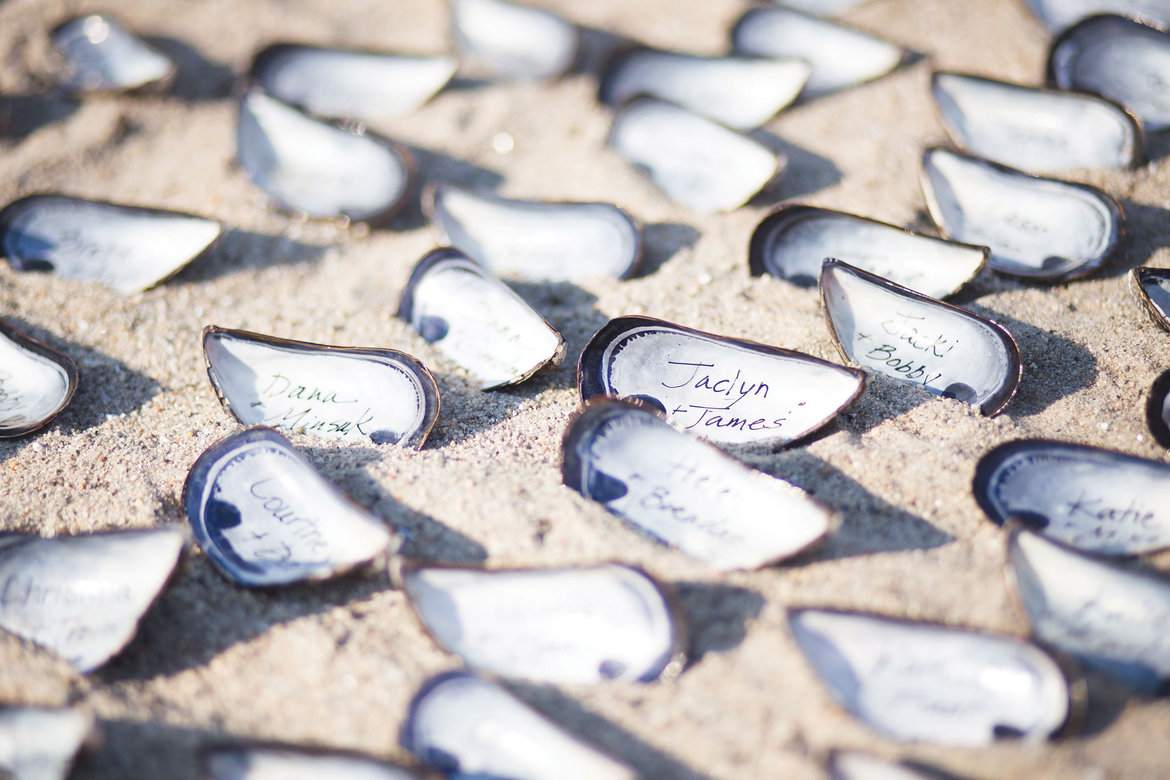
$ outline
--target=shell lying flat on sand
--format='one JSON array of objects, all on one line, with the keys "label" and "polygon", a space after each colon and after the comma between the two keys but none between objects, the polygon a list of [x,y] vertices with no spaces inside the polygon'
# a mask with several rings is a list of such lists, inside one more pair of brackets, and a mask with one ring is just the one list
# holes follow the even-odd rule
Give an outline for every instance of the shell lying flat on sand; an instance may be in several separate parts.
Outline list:
[{"label": "shell lying flat on sand", "polygon": [[77,94],[132,91],[140,89],[163,90],[168,87],[177,70],[176,64],[167,56],[144,41],[111,16],[100,14],[89,14],[65,22],[54,29],[50,36],[52,46],[61,60],[57,82],[66,91]]},{"label": "shell lying flat on sand", "polygon": [[0,439],[25,435],[41,428],[64,409],[71,401],[78,385],[79,375],[75,363],[67,356],[0,320]]},{"label": "shell lying flat on sand", "polygon": [[1022,0],[1031,11],[1051,32],[1058,33],[1082,20],[1096,15],[1107,14],[1123,16],[1162,28],[1170,26],[1170,6],[1163,0]]},{"label": "shell lying flat on sand", "polygon": [[938,776],[933,774],[925,774],[903,764],[891,763],[871,755],[855,751],[833,752],[828,763],[829,776],[831,780],[939,780]]},{"label": "shell lying flat on sand", "polygon": [[510,79],[548,79],[564,74],[575,62],[580,44],[580,31],[561,17],[546,10],[503,0],[450,0],[451,20],[455,44],[462,57],[475,63],[495,77]]},{"label": "shell lying flat on sand", "polygon": [[204,777],[208,780],[422,780],[423,775],[409,768],[349,753],[297,747],[289,745],[244,743],[239,745],[222,745],[205,748],[201,751],[200,760]]},{"label": "shell lying flat on sand", "polygon": [[45,709],[30,707],[7,707],[0,710],[0,771],[14,780],[64,780],[69,775],[78,754],[95,738],[95,723],[92,715],[77,709]]}]

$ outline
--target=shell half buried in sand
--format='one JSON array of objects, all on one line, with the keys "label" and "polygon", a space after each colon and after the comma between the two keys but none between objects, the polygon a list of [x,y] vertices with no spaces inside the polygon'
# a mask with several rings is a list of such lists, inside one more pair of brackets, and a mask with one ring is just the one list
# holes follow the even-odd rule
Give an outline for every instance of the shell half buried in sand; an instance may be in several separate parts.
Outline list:
[{"label": "shell half buried in sand", "polygon": [[77,709],[51,709],[17,706],[0,708],[0,770],[14,780],[66,780],[79,753],[96,741],[94,716]]},{"label": "shell half buried in sand", "polygon": [[590,403],[570,424],[564,436],[562,472],[565,484],[647,533],[712,566],[723,570],[756,568],[789,557],[824,539],[839,522],[833,511],[793,485],[750,468],[717,449],[671,427],[656,412],[622,400],[598,400]]},{"label": "shell half buried in sand", "polygon": [[208,746],[200,750],[200,762],[205,780],[424,780],[424,776],[413,769],[350,753],[270,743],[240,743]]},{"label": "shell half buried in sand", "polygon": [[140,619],[158,597],[178,563],[184,547],[184,532],[177,526],[54,538],[9,535],[0,538],[0,628],[48,649],[85,674],[96,669],[122,650],[135,635]]},{"label": "shell half buried in sand", "polygon": [[457,249],[446,247],[429,252],[416,265],[403,291],[397,316],[408,323],[429,343],[476,378],[484,390],[522,382],[544,368],[559,365],[564,357],[565,341],[546,321],[514,292]]},{"label": "shell half buried in sand", "polygon": [[462,58],[470,61],[491,76],[505,79],[530,80],[554,78],[567,72],[577,59],[580,42],[580,32],[576,26],[550,11],[504,0],[449,0],[454,42]]},{"label": "shell half buried in sand", "polygon": [[924,152],[921,182],[931,216],[950,238],[990,248],[989,267],[1001,273],[1041,281],[1063,281],[1082,277],[1101,267],[1119,247],[1125,235],[1125,217],[1120,203],[1102,190],[1087,185],[1034,176],[972,156],[936,147]]},{"label": "shell half buried in sand", "polygon": [[659,409],[671,425],[718,444],[786,444],[812,434],[853,403],[864,390],[865,372],[824,361],[801,353],[744,340],[723,337],[647,317],[629,316],[613,319],[598,331],[582,350],[578,366],[578,386],[583,402],[603,396],[638,399]]},{"label": "shell half buried in sand", "polygon": [[825,258],[834,258],[933,298],[944,298],[954,293],[978,274],[987,262],[988,248],[921,235],[894,225],[839,211],[797,204],[782,207],[768,214],[754,230],[749,247],[749,269],[753,276],[769,274],[801,286],[816,286]]},{"label": "shell half buried in sand", "polygon": [[841,355],[862,367],[946,398],[956,398],[978,407],[982,414],[993,417],[1007,405],[1018,386],[1022,369],[1018,347],[1009,332],[998,324],[960,308],[923,295],[836,260],[826,260],[821,273],[820,286],[823,311]]},{"label": "shell half buried in sand", "polygon": [[377,444],[391,443],[414,449],[420,449],[438,418],[440,403],[438,387],[431,373],[414,357],[392,349],[335,347],[277,338],[243,331],[207,326],[203,333],[203,348],[209,377],[223,406],[244,425],[263,425],[350,442],[371,441]]},{"label": "shell half buried in sand", "polygon": [[402,744],[422,762],[449,776],[538,780],[555,777],[559,780],[634,780],[639,776],[633,770],[567,731],[517,698],[501,686],[470,674],[455,672],[441,675],[428,681],[413,699],[402,734]]},{"label": "shell half buried in sand", "polygon": [[1154,323],[1165,329],[1170,330],[1170,269],[1140,266],[1132,269],[1129,276],[1131,291]]},{"label": "shell half buried in sand", "polygon": [[450,566],[408,565],[393,573],[421,621],[440,646],[461,657],[469,667],[490,674],[558,684],[593,684],[608,680],[651,682],[658,679],[673,679],[685,665],[685,633],[671,601],[658,583],[639,570],[615,564],[576,568],[496,570]]},{"label": "shell half buried in sand", "polygon": [[0,320],[0,439],[26,435],[43,427],[69,404],[77,388],[79,376],[75,363],[67,356]]},{"label": "shell half buried in sand", "polygon": [[857,613],[804,609],[789,612],[789,626],[802,652],[837,702],[876,731],[894,739],[924,741],[957,746],[978,747],[1008,738],[1037,743],[1055,734],[1066,723],[1073,708],[1068,683],[1059,665],[1048,655],[1028,642],[965,630]]},{"label": "shell half buried in sand", "polygon": [[1011,520],[1017,520],[1047,537],[1094,554],[1126,556],[1147,553],[1170,546],[1170,465],[1104,449],[1059,441],[1023,439],[999,445],[985,454],[976,467],[972,488],[975,499],[992,522],[1002,525]]},{"label": "shell half buried in sand", "polygon": [[397,546],[397,538],[384,523],[344,495],[293,448],[289,441],[271,428],[253,427],[226,437],[210,447],[196,460],[184,484],[182,501],[196,539],[208,557],[227,578],[243,586],[256,587],[283,585],[299,581],[326,579],[370,562]]},{"label": "shell half buried in sand", "polygon": [[104,14],[88,14],[62,23],[50,33],[50,42],[60,60],[57,82],[65,91],[75,94],[120,92],[137,90],[150,91],[163,91],[169,86],[177,70],[175,61],[136,35],[114,18]]}]

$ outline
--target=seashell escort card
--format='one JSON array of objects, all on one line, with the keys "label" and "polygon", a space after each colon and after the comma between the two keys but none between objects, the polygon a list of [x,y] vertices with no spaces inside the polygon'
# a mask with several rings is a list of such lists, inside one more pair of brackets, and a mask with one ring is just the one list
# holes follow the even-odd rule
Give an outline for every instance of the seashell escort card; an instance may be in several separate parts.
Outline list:
[{"label": "seashell escort card", "polygon": [[423,780],[422,775],[409,768],[349,753],[275,744],[245,744],[235,745],[220,745],[201,749],[200,760],[204,779],[209,780]]},{"label": "seashell escort card", "polygon": [[623,209],[608,203],[530,201],[509,199],[485,193],[478,193],[449,184],[438,184],[430,190],[429,209],[432,218],[451,244],[494,274],[536,281],[571,281],[600,277],[627,278],[636,272],[642,256],[641,230],[635,220]]},{"label": "seashell escort card", "polygon": [[853,403],[864,390],[864,373],[786,349],[706,333],[648,317],[630,316],[613,319],[598,331],[582,350],[578,366],[578,388],[585,403],[600,396],[633,397],[659,408],[672,425],[718,444],[785,444],[811,434]]},{"label": "seashell escort card", "polygon": [[411,325],[428,342],[479,380],[482,389],[492,389],[521,382],[546,367],[558,365],[564,359],[564,340],[546,321],[516,294],[457,249],[446,247],[429,252],[416,265],[403,291],[397,316]]},{"label": "seashell escort card", "polygon": [[977,406],[984,415],[993,416],[1002,410],[1013,396],[1021,375],[1020,355],[1014,340],[1002,326],[960,308],[930,298],[835,260],[826,260],[821,274],[820,291],[825,316],[841,355],[864,368],[910,384],[937,395],[962,400]]},{"label": "seashell escort card", "polygon": [[923,235],[889,224],[843,212],[803,205],[788,205],[768,214],[754,230],[749,247],[749,270],[755,276],[770,274],[802,286],[816,286],[825,258],[834,258],[930,297],[943,298],[952,294],[978,274],[988,260],[986,247],[967,245]]},{"label": "seashell escort card", "polygon": [[982,746],[1009,737],[1031,742],[1045,740],[1061,728],[1070,714],[1069,686],[1060,668],[1052,658],[1034,646],[1015,639],[864,614],[804,609],[789,612],[789,625],[802,652],[837,701],[873,729],[891,738],[971,747]]},{"label": "seashell escort card", "polygon": [[1127,17],[1158,27],[1170,27],[1170,8],[1164,0],[1024,0],[1025,5],[1051,32],[1058,33],[1085,19],[1095,15],[1110,14]]},{"label": "seashell escort card", "polygon": [[646,532],[689,555],[720,569],[749,569],[792,556],[826,537],[838,522],[832,511],[795,486],[747,467],[718,450],[672,428],[655,413],[624,401],[598,400],[591,403],[571,422],[564,436],[562,473],[565,484]]},{"label": "seashell escort card", "polygon": [[140,89],[166,89],[177,71],[175,62],[129,30],[113,17],[101,14],[88,14],[62,23],[50,33],[50,43],[60,59],[59,85],[68,92],[76,94],[130,91]]},{"label": "seashell escort card", "polygon": [[1108,671],[1145,690],[1158,690],[1170,676],[1170,638],[1164,628],[1170,620],[1170,582],[1162,578],[1120,568],[1060,545],[1024,528],[1015,527],[1009,536],[1008,553],[1012,582],[1037,639],[1090,665]]},{"label": "seashell escort card", "polygon": [[78,370],[73,361],[63,354],[0,320],[0,439],[25,435],[41,428],[66,407],[72,399],[78,384]]},{"label": "seashell escort card", "polygon": [[676,677],[685,663],[683,631],[670,601],[655,581],[638,570],[614,564],[578,568],[503,570],[451,567],[410,567],[395,575],[420,620],[441,646],[462,658],[469,667],[486,673],[550,683],[586,684],[612,680],[645,682]]},{"label": "seashell escort card", "polygon": [[639,776],[633,770],[569,733],[498,685],[473,675],[456,672],[441,675],[427,682],[412,701],[402,735],[402,744],[421,761],[448,776],[526,780],[556,777],[560,780],[634,780]]},{"label": "seashell escort card", "polygon": [[995,163],[936,147],[925,151],[921,181],[930,215],[949,237],[963,242],[986,245],[991,251],[989,267],[1001,273],[1037,280],[1061,281],[1082,277],[1101,267],[1118,248],[1125,235],[1125,218],[1119,201],[1096,187],[1054,179],[1036,177]]},{"label": "seashell escort card", "polygon": [[59,195],[32,195],[11,203],[0,212],[0,248],[17,271],[51,271],[64,278],[103,284],[124,295],[135,293],[161,283],[202,254],[219,239],[224,227],[218,221],[181,213],[87,200]]},{"label": "seashell escort card", "polygon": [[1129,276],[1131,291],[1150,317],[1153,322],[1164,329],[1170,330],[1170,269],[1141,266],[1132,269]]},{"label": "seashell escort card", "polygon": [[1102,555],[1138,555],[1170,546],[1170,465],[1104,449],[1070,443],[1037,439],[1011,441],[993,448],[978,462],[972,488],[976,501],[993,522],[1002,525],[1009,520],[1018,520],[1048,537],[1073,547]]},{"label": "seashell escort card", "polygon": [[1137,121],[1119,105],[1096,96],[1055,90],[1045,90],[953,72],[936,72],[932,78],[932,89],[942,123],[949,136],[965,149],[988,160],[1035,173],[1057,173],[1075,168],[1128,168],[1138,165],[1143,155],[1143,136]]},{"label": "seashell escort card", "polygon": [[135,635],[139,620],[159,595],[177,565],[184,546],[184,534],[177,526],[55,538],[14,535],[0,536],[0,629],[35,643],[59,655],[84,674],[97,669],[125,647]]},{"label": "seashell escort card", "polygon": [[64,780],[70,773],[78,754],[94,740],[94,717],[77,709],[45,709],[33,707],[6,707],[0,710],[0,772],[14,780]]},{"label": "seashell escort card", "polygon": [[649,97],[638,97],[624,104],[615,114],[608,141],[609,146],[645,173],[668,198],[697,212],[710,213],[735,210],[777,179],[784,165],[784,158],[754,139],[670,103]]},{"label": "seashell escort card", "polygon": [[397,543],[394,535],[383,522],[345,496],[294,449],[286,439],[271,428],[253,427],[228,436],[208,448],[194,463],[184,484],[182,501],[194,534],[207,556],[228,579],[248,587],[283,585],[303,580],[324,580],[380,557]]},{"label": "seashell escort card", "polygon": [[440,404],[437,384],[428,370],[415,358],[392,349],[335,347],[282,339],[248,332],[208,326],[203,333],[203,348],[209,377],[223,406],[244,425],[264,425],[346,441],[371,441],[377,444],[392,443],[415,449],[422,447],[438,416]]},{"label": "seashell escort card", "polygon": [[576,27],[559,16],[546,10],[503,0],[451,0],[450,7],[453,36],[461,57],[477,64],[493,76],[508,79],[549,79],[564,74],[575,62],[580,44],[580,33]]}]

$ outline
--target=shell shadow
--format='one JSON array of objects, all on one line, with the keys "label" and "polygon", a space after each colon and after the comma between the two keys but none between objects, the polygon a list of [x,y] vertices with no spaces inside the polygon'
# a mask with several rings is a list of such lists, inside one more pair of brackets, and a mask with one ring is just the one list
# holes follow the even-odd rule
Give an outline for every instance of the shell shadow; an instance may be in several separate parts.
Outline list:
[{"label": "shell shadow", "polygon": [[577,58],[567,75],[594,75],[600,77],[610,60],[619,52],[636,44],[634,40],[605,30],[577,24],[580,34],[580,43]]},{"label": "shell shadow", "polygon": [[171,780],[197,780],[202,777],[197,758],[200,746],[210,739],[221,736],[214,731],[185,727],[179,727],[155,721],[109,720],[99,719],[97,727],[102,736],[100,747],[79,757],[76,768],[68,776],[73,780],[107,780],[111,778],[167,778]]},{"label": "shell shadow", "polygon": [[270,235],[239,229],[229,229],[207,253],[176,274],[171,283],[195,283],[209,281],[217,277],[247,269],[255,271],[278,265],[290,265],[320,262],[330,246],[303,243],[281,235]]},{"label": "shell shadow", "polygon": [[[432,150],[415,145],[407,145],[416,162],[419,181],[429,183],[441,182],[454,184],[463,188],[479,191],[494,191],[504,182],[504,176],[494,170]],[[419,196],[421,192],[421,186],[394,218],[384,227],[395,232],[419,229],[429,224],[430,220],[423,211]]]},{"label": "shell shadow", "polygon": [[673,222],[650,223],[642,226],[643,257],[638,271],[633,278],[641,278],[650,276],[656,273],[677,254],[685,249],[692,248],[701,236],[701,232],[692,226],[684,223]]},{"label": "shell shadow", "polygon": [[1129,200],[1123,200],[1122,205],[1126,218],[1127,237],[1115,255],[1100,269],[1092,275],[1089,279],[1115,277],[1126,274],[1134,267],[1147,264],[1150,258],[1158,249],[1170,247],[1170,210],[1152,205],[1139,203]]},{"label": "shell shadow", "polygon": [[674,584],[678,600],[685,612],[689,628],[688,665],[693,665],[709,652],[720,652],[735,648],[746,638],[746,623],[759,616],[765,604],[764,598],[754,590],[732,585],[703,582],[679,582]]},{"label": "shell shadow", "polygon": [[775,153],[784,155],[787,162],[777,181],[751,199],[749,205],[764,207],[786,200],[804,197],[833,186],[842,181],[844,175],[833,161],[785,140],[767,130],[757,129],[749,135]]},{"label": "shell shadow", "polygon": [[529,388],[538,391],[547,387],[575,387],[577,361],[585,345],[609,318],[595,307],[597,296],[571,282],[534,282],[508,281],[509,285],[565,339],[565,358],[559,367],[539,374],[515,389]]},{"label": "shell shadow", "polygon": [[80,102],[50,95],[34,94],[0,95],[0,137],[22,139],[32,134],[43,127],[65,120],[74,114],[80,106]]},{"label": "shell shadow", "polygon": [[178,67],[169,93],[190,102],[224,98],[231,94],[236,76],[231,67],[209,61],[184,41],[168,37],[151,37],[146,40],[173,60]]},{"label": "shell shadow", "polygon": [[859,436],[878,426],[938,397],[907,382],[897,380],[871,371],[867,371],[866,389],[859,399],[822,430],[794,444],[808,443],[839,430],[847,430]]},{"label": "shell shadow", "polygon": [[[1082,666],[1081,671],[1086,685],[1088,704],[1085,710],[1084,719],[1075,735],[1088,737],[1100,735],[1112,725],[1135,696],[1135,689],[1105,671]],[[1143,695],[1138,693],[1139,698]]]},{"label": "shell shadow", "polygon": [[1148,163],[1155,163],[1170,155],[1170,132],[1161,131],[1151,132],[1147,130],[1145,136],[1145,152]]}]

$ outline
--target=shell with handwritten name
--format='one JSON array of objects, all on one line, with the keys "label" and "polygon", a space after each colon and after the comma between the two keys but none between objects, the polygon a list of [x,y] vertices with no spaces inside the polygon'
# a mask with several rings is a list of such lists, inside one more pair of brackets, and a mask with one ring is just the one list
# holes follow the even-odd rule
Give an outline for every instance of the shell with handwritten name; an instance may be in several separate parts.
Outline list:
[{"label": "shell with handwritten name", "polygon": [[132,32],[113,17],[101,14],[89,14],[63,22],[50,33],[50,41],[58,59],[57,83],[67,92],[81,94],[131,91],[135,90],[160,91],[167,89],[178,69],[173,60]]},{"label": "shell with handwritten name", "polygon": [[208,557],[228,579],[248,587],[278,586],[304,580],[323,580],[372,561],[397,548],[397,538],[383,522],[352,501],[324,477],[275,430],[258,426],[230,435],[210,447],[195,461],[184,484],[182,502],[197,541]]},{"label": "shell with handwritten name", "polygon": [[413,610],[438,644],[462,658],[470,668],[490,674],[558,684],[596,684],[607,680],[647,682],[677,677],[685,663],[686,636],[672,600],[658,583],[639,570],[616,564],[572,568],[490,570],[482,568],[407,564],[391,572],[394,581],[403,589]]},{"label": "shell with handwritten name", "polygon": [[923,295],[836,260],[825,261],[820,278],[822,309],[841,355],[866,369],[906,383],[936,395],[962,400],[977,407],[984,415],[992,416],[1003,410],[1015,392],[1022,372],[1019,350],[1010,333],[997,323],[960,308]]},{"label": "shell with handwritten name", "polygon": [[478,262],[494,274],[532,281],[571,281],[602,277],[623,279],[635,274],[643,255],[640,226],[626,211],[612,204],[593,202],[554,202],[510,199],[442,183],[430,189],[424,203],[432,219],[453,246]]},{"label": "shell with handwritten name", "polygon": [[562,17],[543,9],[504,0],[450,0],[451,21],[454,40],[461,57],[493,77],[523,80],[550,79],[564,74],[576,61],[580,44],[580,30]]},{"label": "shell with handwritten name", "polygon": [[443,674],[427,682],[412,700],[402,734],[403,746],[426,764],[449,776],[537,780],[554,777],[560,780],[634,780],[638,774],[547,718],[514,696],[501,686],[470,674],[457,672]]},{"label": "shell with handwritten name", "polygon": [[439,390],[433,376],[418,360],[398,350],[328,346],[209,326],[203,331],[203,348],[209,377],[223,406],[244,425],[262,425],[350,442],[371,441],[377,444],[391,443],[414,449],[422,447],[440,412]]},{"label": "shell with handwritten name", "polygon": [[50,271],[64,278],[102,284],[126,296],[161,283],[207,251],[221,236],[223,225],[215,220],[182,213],[88,200],[61,195],[42,194],[25,197],[10,204],[0,212],[0,249],[17,271]]},{"label": "shell with handwritten name", "polygon": [[768,214],[754,229],[749,248],[749,269],[753,276],[769,274],[801,286],[816,286],[824,259],[834,258],[931,297],[944,298],[951,295],[977,275],[988,261],[987,247],[958,243],[916,233],[890,224],[835,210],[797,204],[782,207]]},{"label": "shell with handwritten name", "polygon": [[711,334],[648,317],[630,316],[613,319],[597,332],[582,351],[578,365],[578,386],[583,402],[603,396],[635,397],[660,409],[671,425],[719,444],[786,444],[814,433],[855,401],[864,390],[865,373],[791,350]]},{"label": "shell with handwritten name", "polygon": [[135,635],[139,621],[158,596],[177,566],[184,547],[184,535],[179,527],[171,527],[52,538],[12,535],[0,537],[0,628],[55,652],[84,674],[97,669],[125,647]]},{"label": "shell with handwritten name", "polygon": [[978,463],[973,480],[973,495],[991,521],[1001,525],[1012,519],[1020,522],[1049,538],[1095,554],[1124,556],[1147,553],[1170,546],[1170,465],[1118,452],[1078,444],[1038,439],[1024,439],[1004,443],[990,450]]},{"label": "shell with handwritten name", "polygon": [[834,512],[792,484],[749,468],[711,446],[672,428],[656,412],[622,400],[595,400],[572,420],[564,436],[562,470],[564,483],[649,534],[714,567],[725,570],[755,568],[791,556],[824,539],[838,523]]},{"label": "shell with handwritten name", "polygon": [[1132,269],[1129,278],[1131,292],[1147,313],[1152,321],[1164,329],[1170,330],[1170,269],[1141,266]]},{"label": "shell with handwritten name", "polygon": [[26,435],[43,427],[70,403],[76,390],[79,376],[75,363],[65,355],[38,340],[0,320],[0,439]]},{"label": "shell with handwritten name", "polygon": [[445,247],[429,252],[415,266],[402,294],[397,316],[408,323],[428,342],[475,377],[483,390],[492,389],[522,382],[541,370],[561,364],[565,350],[564,340],[546,321],[513,291],[457,249]]},{"label": "shell with handwritten name", "polygon": [[94,716],[79,709],[49,709],[16,706],[0,709],[0,770],[15,780],[64,780],[69,775],[79,753],[92,746],[96,740]]},{"label": "shell with handwritten name", "polygon": [[200,752],[200,762],[205,780],[422,780],[423,775],[413,769],[352,753],[271,743],[242,743],[205,746]]},{"label": "shell with handwritten name", "polygon": [[1062,670],[1050,656],[1029,643],[1012,638],[861,613],[803,609],[789,612],[789,625],[799,647],[838,703],[875,730],[894,739],[923,741],[974,748],[1009,738],[1035,743],[1053,736],[1065,723],[1077,702],[1070,702],[1070,688]]},{"label": "shell with handwritten name", "polygon": [[1143,136],[1139,123],[1123,107],[1101,97],[1059,90],[1041,89],[960,73],[941,71],[932,76],[932,88],[940,119],[949,136],[962,147],[980,157],[1021,170],[1042,174],[1058,173],[1075,168],[1131,168],[1143,161]]},{"label": "shell with handwritten name", "polygon": [[1092,16],[1106,14],[1122,16],[1141,21],[1154,26],[1164,28],[1170,27],[1170,6],[1163,0],[1024,0],[1025,5],[1052,33],[1059,33],[1079,22]]}]

